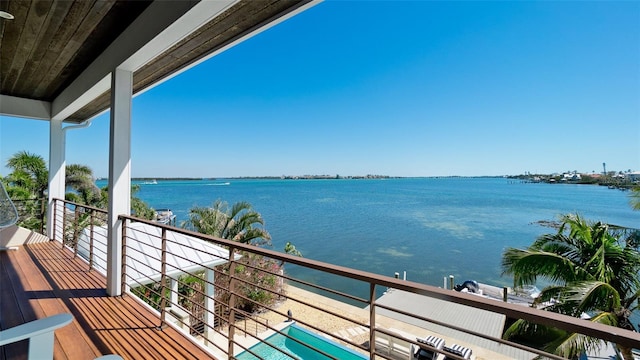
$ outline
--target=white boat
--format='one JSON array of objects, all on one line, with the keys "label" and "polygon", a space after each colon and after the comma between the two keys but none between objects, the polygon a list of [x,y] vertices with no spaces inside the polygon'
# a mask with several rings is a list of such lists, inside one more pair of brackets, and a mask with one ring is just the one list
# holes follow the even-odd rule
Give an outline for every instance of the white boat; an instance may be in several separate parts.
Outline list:
[{"label": "white boat", "polygon": [[153,185],[157,184],[157,183],[156,179],[154,179],[150,181],[146,181],[141,184],[149,185]]},{"label": "white boat", "polygon": [[161,224],[170,225],[174,225],[175,227],[176,214],[175,216],[171,210],[172,209],[157,209],[154,221]]}]

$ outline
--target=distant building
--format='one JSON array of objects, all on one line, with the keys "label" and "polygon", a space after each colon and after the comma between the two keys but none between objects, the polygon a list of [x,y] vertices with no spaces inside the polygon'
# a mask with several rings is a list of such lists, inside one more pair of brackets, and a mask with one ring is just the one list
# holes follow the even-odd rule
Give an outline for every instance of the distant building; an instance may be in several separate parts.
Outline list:
[{"label": "distant building", "polygon": [[561,182],[562,181],[577,181],[581,180],[581,176],[579,173],[575,172],[571,173],[564,173],[562,176]]},{"label": "distant building", "polygon": [[636,171],[634,172],[630,172],[626,174],[626,176],[629,181],[636,182],[640,182],[640,171]]}]

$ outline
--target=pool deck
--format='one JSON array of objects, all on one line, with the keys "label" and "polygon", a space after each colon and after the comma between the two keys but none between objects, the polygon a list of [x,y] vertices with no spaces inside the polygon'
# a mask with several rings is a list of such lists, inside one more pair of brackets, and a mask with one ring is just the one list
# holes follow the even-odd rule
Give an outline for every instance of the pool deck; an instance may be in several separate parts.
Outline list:
[{"label": "pool deck", "polygon": [[[252,336],[244,336],[240,335],[235,337],[235,339],[238,343],[246,348],[249,348],[257,344],[260,341]],[[277,332],[270,329],[258,335],[260,339],[265,339],[271,336]],[[275,325],[274,328],[279,331],[283,329],[292,324],[293,323],[284,321]],[[234,346],[234,357],[245,351],[242,347],[238,346]]]}]

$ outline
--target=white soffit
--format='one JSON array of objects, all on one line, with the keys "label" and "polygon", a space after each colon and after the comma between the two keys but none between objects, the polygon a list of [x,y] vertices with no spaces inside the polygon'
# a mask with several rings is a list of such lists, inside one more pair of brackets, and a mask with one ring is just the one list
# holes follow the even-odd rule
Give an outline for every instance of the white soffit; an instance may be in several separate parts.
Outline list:
[{"label": "white soffit", "polygon": [[[135,71],[143,66],[207,22],[214,18],[240,0],[228,0],[208,1],[204,0],[194,5],[189,1],[154,1],[135,22],[128,28],[79,76],[52,102],[40,101],[0,95],[0,113],[4,115],[46,120],[52,119],[64,121],[68,117],[105,92],[109,90],[111,81],[111,72],[117,68]],[[314,0],[240,38],[224,47],[170,75],[141,91],[138,95],[238,44],[285,20],[298,14],[322,2],[322,0]]]},{"label": "white soffit", "polygon": [[201,1],[179,19],[169,26],[155,38],[148,42],[118,67],[127,70],[134,72],[146,64],[190,34],[219,15],[227,9],[239,1],[238,0]]},{"label": "white soffit", "polygon": [[53,102],[51,108],[51,118],[58,120],[64,120],[104,92],[109,90],[111,72],[117,68],[133,71],[140,68],[205,23],[218,15],[239,0],[201,1],[194,5],[188,1],[169,2],[155,1],[77,78]]},{"label": "white soffit", "polygon": [[49,120],[51,116],[51,105],[49,102],[10,96],[8,95],[0,95],[0,114],[2,115],[42,120]]}]

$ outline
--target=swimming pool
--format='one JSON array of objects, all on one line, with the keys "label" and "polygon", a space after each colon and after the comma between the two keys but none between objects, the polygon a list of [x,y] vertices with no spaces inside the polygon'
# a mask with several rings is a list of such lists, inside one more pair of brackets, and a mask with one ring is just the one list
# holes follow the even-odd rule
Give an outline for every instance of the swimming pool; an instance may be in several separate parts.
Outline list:
[{"label": "swimming pool", "polygon": [[[272,360],[280,360],[299,359],[303,360],[318,359],[330,359],[330,358],[280,334],[277,333],[263,340],[286,352],[286,354],[272,348],[264,343],[260,343],[250,348],[250,350],[265,359]],[[341,360],[359,360],[368,358],[330,340],[319,336],[294,324],[292,324],[281,331],[288,335]],[[253,360],[260,359],[247,351],[245,351],[236,357],[239,360]]]}]

